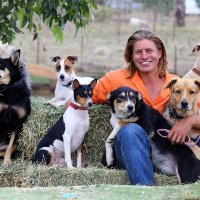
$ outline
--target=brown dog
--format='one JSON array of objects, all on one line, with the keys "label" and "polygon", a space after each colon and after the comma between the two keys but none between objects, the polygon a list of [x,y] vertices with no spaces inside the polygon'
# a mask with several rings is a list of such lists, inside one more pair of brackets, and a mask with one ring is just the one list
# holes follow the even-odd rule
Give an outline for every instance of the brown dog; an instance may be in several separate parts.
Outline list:
[{"label": "brown dog", "polygon": [[172,126],[178,121],[178,119],[194,114],[199,114],[199,109],[197,105],[200,89],[200,81],[194,79],[178,78],[174,78],[176,79],[172,79],[167,85],[166,88],[169,88],[171,91],[169,102],[165,108],[163,114],[163,115],[169,122]]},{"label": "brown dog", "polygon": [[[167,84],[166,88],[169,88],[171,91],[170,99],[164,110],[163,115],[165,119],[169,122],[171,126],[175,125],[176,122],[181,119],[190,115],[195,114],[199,114],[200,112],[200,111],[197,104],[199,98],[200,86],[200,81],[194,79],[178,78],[177,78],[172,80]],[[189,137],[194,138],[195,138],[200,135],[200,130],[198,129],[192,129],[190,133],[189,132]],[[194,154],[200,159],[200,149],[197,145],[193,145],[191,148]]]}]

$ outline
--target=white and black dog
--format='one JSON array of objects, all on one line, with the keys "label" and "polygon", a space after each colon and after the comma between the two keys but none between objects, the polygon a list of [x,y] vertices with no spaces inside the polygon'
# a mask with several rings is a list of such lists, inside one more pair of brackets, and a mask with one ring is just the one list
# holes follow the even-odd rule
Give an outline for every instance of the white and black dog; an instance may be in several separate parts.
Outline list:
[{"label": "white and black dog", "polygon": [[36,150],[33,160],[34,163],[39,164],[67,166],[67,168],[71,168],[74,166],[72,165],[71,152],[77,151],[77,167],[81,167],[82,160],[81,159],[81,146],[85,135],[89,128],[89,122],[88,107],[92,105],[92,101],[91,99],[92,95],[92,91],[98,81],[94,78],[89,85],[80,85],[79,80],[75,79],[72,84],[72,86],[74,93],[71,104],[70,105],[63,115],[48,132],[42,139],[39,143]]},{"label": "white and black dog", "polygon": [[26,71],[23,63],[20,59],[20,50],[15,50],[9,58],[0,58],[0,156],[4,156],[4,166],[8,166],[12,164],[11,158],[12,154],[16,149],[15,141],[21,131],[24,122],[27,118],[31,111],[31,107],[30,96],[31,95],[30,86],[27,80]]},{"label": "white and black dog", "polygon": [[73,80],[78,79],[81,85],[82,84],[88,84],[95,78],[85,77],[78,77],[76,76],[74,71],[73,66],[75,62],[78,62],[78,57],[76,56],[69,56],[66,58],[62,59],[58,56],[51,58],[51,62],[56,68],[57,75],[57,79],[55,91],[55,97],[48,101],[47,102],[47,103],[56,107],[63,105],[65,105],[66,102],[70,101],[73,95],[73,91],[72,86]]},{"label": "white and black dog", "polygon": [[104,153],[102,163],[105,165],[111,165],[114,163],[115,167],[118,165],[116,160],[114,160],[113,154],[112,147],[115,137],[117,133],[121,127],[128,123],[137,123],[145,130],[149,137],[151,142],[152,150],[152,161],[155,167],[163,173],[169,175],[176,175],[180,183],[184,183],[195,182],[200,176],[200,160],[194,155],[192,151],[188,146],[184,145],[173,145],[166,139],[161,137],[157,132],[158,129],[171,129],[171,127],[163,116],[157,111],[151,108],[146,104],[145,104],[141,95],[136,91],[128,87],[121,87],[114,90],[108,95],[107,100],[111,110],[111,122],[114,127],[112,132],[106,141],[106,157]]}]

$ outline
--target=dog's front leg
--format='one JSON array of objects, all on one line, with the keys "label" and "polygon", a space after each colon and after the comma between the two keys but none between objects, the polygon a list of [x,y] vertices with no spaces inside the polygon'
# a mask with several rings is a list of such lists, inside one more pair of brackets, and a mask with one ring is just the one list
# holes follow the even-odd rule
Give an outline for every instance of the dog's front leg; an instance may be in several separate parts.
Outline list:
[{"label": "dog's front leg", "polygon": [[82,165],[82,144],[78,147],[77,152],[77,168],[80,168]]},{"label": "dog's front leg", "polygon": [[112,145],[116,136],[117,132],[120,130],[121,126],[118,124],[116,124],[113,130],[107,139],[105,144],[106,150],[106,161],[108,166],[112,165],[114,161],[113,150]]},{"label": "dog's front leg", "polygon": [[71,156],[71,144],[70,146],[71,142],[71,135],[68,133],[64,132],[63,139],[64,145],[65,161],[67,165],[67,168],[73,168]]},{"label": "dog's front leg", "polygon": [[12,154],[15,149],[15,146],[12,144],[14,144],[15,136],[16,136],[15,132],[12,132],[10,138],[9,143],[4,156],[4,160],[3,164],[6,166],[10,166],[12,164],[11,157]]}]

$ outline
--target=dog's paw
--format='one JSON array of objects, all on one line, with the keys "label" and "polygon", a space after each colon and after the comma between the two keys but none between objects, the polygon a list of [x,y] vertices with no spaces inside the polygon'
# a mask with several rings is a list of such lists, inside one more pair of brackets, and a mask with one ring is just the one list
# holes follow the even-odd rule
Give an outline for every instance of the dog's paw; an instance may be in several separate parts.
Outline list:
[{"label": "dog's paw", "polygon": [[75,169],[75,167],[71,166],[67,166],[67,169]]},{"label": "dog's paw", "polygon": [[111,155],[108,156],[107,154],[106,158],[107,166],[111,166],[114,162],[114,157]]},{"label": "dog's paw", "polygon": [[3,165],[6,167],[8,167],[12,165],[12,161],[9,159],[4,159]]}]

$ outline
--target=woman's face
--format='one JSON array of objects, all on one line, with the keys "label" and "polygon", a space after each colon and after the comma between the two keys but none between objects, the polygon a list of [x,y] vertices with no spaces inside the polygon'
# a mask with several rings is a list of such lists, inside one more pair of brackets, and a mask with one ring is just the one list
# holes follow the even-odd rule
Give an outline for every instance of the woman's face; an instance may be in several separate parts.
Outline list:
[{"label": "woman's face", "polygon": [[150,40],[144,39],[137,41],[133,46],[133,56],[132,58],[135,65],[139,71],[140,72],[147,73],[151,73],[153,72],[158,73],[158,63],[160,58],[162,54],[161,50],[158,50],[154,42]]}]

